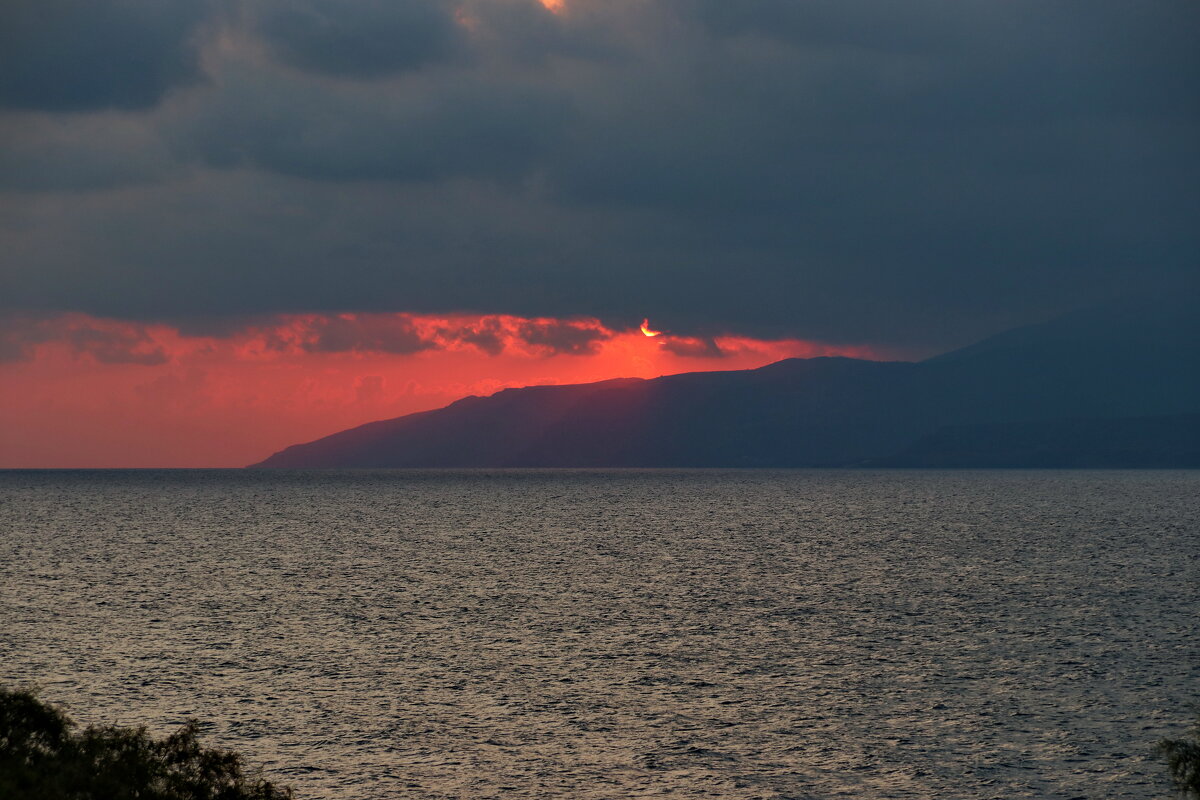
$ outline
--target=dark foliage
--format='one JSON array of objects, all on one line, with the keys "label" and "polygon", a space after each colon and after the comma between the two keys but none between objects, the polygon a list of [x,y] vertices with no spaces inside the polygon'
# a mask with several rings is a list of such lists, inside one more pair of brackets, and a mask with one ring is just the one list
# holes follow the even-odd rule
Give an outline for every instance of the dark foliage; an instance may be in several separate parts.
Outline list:
[{"label": "dark foliage", "polygon": [[1179,739],[1162,739],[1156,749],[1165,759],[1172,776],[1175,788],[1185,797],[1200,799],[1200,716],[1187,736]]},{"label": "dark foliage", "polygon": [[233,752],[204,748],[198,741],[198,724],[193,720],[164,739],[154,739],[144,728],[88,727],[81,730],[62,712],[38,699],[33,691],[0,689],[0,798],[36,798],[48,800],[291,800],[292,792],[253,775],[246,775],[240,756]]}]

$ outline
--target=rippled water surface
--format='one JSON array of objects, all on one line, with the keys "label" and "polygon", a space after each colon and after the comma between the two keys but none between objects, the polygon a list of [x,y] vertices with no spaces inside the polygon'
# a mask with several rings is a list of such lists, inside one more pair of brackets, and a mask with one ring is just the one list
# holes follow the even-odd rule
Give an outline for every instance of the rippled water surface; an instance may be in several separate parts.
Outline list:
[{"label": "rippled water surface", "polygon": [[0,681],[38,683],[80,721],[143,724],[163,733],[190,716],[205,721],[210,742],[237,748],[306,798],[1131,798],[1165,797],[1164,771],[1148,750],[1161,735],[1182,733],[1188,702],[1200,700],[1200,473],[1196,472],[549,472],[216,472],[0,473]]}]

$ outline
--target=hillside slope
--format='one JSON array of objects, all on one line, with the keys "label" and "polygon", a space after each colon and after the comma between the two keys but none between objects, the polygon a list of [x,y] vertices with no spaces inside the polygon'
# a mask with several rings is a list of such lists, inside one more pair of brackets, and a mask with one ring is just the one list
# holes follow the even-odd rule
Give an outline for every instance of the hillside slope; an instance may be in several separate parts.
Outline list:
[{"label": "hillside slope", "polygon": [[[1089,310],[1041,325],[1011,331],[963,349],[922,362],[876,362],[842,358],[790,359],[755,370],[681,374],[649,380],[621,379],[590,384],[509,389],[486,398],[467,397],[441,409],[363,425],[310,443],[292,446],[253,466],[274,468],[349,467],[787,467],[845,465],[884,460],[954,426],[991,426],[1050,421],[1061,428],[1066,422],[1200,413],[1200,321],[1183,301],[1144,307],[1132,304]],[[960,436],[954,463],[971,461],[961,449],[973,440],[992,448],[1006,434],[981,429],[971,436]],[[1077,428],[1061,445],[1089,449],[1088,430],[1102,437],[1104,427]],[[926,444],[920,462],[927,466],[938,466],[938,448]],[[1037,426],[1008,428],[1011,435],[1036,436]],[[1013,467],[1024,463],[1012,452]]]}]

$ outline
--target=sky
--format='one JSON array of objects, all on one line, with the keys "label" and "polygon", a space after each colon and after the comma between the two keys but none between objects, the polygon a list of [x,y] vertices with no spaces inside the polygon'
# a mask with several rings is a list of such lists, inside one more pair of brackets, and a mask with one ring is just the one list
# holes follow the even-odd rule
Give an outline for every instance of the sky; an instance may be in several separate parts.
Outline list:
[{"label": "sky", "polygon": [[[1149,285],[1192,285],[1200,251],[1200,5],[1192,0],[554,0],[6,0],[0,13],[0,467],[237,466],[339,429],[513,386],[758,366],[790,355],[917,359]],[[664,336],[642,335],[643,318]]]}]

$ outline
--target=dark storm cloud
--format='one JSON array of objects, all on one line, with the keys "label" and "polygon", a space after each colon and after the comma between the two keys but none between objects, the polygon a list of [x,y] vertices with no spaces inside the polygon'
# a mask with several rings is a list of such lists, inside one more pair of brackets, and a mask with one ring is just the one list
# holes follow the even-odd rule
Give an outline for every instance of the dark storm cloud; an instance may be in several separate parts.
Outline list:
[{"label": "dark storm cloud", "polygon": [[390,89],[349,85],[313,84],[284,75],[237,72],[225,77],[229,85],[213,103],[204,106],[176,132],[178,146],[215,168],[251,166],[272,172],[321,181],[419,181],[460,176],[511,178],[525,173],[571,116],[567,98],[560,92],[468,75],[430,85],[424,83]]},{"label": "dark storm cloud", "polygon": [[536,320],[523,323],[518,330],[518,334],[526,343],[542,349],[552,354],[588,355],[598,351],[601,342],[611,337],[609,332],[591,325],[557,320]]},{"label": "dark storm cloud", "polygon": [[466,325],[453,328],[447,327],[438,332],[447,339],[472,345],[488,355],[496,356],[503,352],[506,345],[503,327],[497,319],[485,319],[474,325]]},{"label": "dark storm cloud", "polygon": [[115,321],[84,321],[72,318],[32,314],[0,314],[0,362],[26,360],[31,357],[35,346],[49,342],[62,343],[76,357],[85,355],[98,362],[109,364],[133,364],[153,366],[165,363],[170,360],[166,352],[153,339],[140,324]]},{"label": "dark storm cloud", "polygon": [[98,109],[144,109],[156,105],[171,88],[196,82],[200,76],[196,33],[210,6],[203,0],[6,0],[0,7],[0,107],[53,111],[86,111]]},{"label": "dark storm cloud", "polygon": [[[928,63],[951,59],[967,68],[959,75],[980,100],[972,108],[1005,114],[1021,103],[1065,102],[1070,109],[1157,105],[1163,111],[1193,91],[1196,77],[1195,27],[1200,21],[1200,12],[1193,0],[1159,0],[1139,14],[1119,0],[1010,0],[1000,3],[989,0],[925,0],[907,3],[869,2],[850,5],[832,0],[744,0],[735,4],[714,0],[678,0],[717,37],[759,37],[807,49],[844,50],[904,56]],[[1018,92],[993,94],[999,86],[974,82],[984,73],[1020,84]]]},{"label": "dark storm cloud", "polygon": [[[43,191],[38,203],[0,194],[0,241],[8,256],[0,296],[9,306],[69,308],[135,316],[249,314],[328,309],[496,312],[532,317],[597,316],[626,328],[646,316],[684,337],[739,332],[944,347],[1146,283],[1180,283],[1196,273],[1200,210],[1200,5],[1191,0],[1059,2],[756,0],[568,0],[565,14],[553,14],[532,0],[466,0],[453,8],[434,2],[259,0],[226,6],[205,52],[208,80],[146,114],[0,116],[10,157],[0,168],[0,184]],[[194,39],[161,25],[159,51],[187,54]],[[482,330],[477,347],[497,346]],[[38,108],[56,107],[52,90]]]},{"label": "dark storm cloud", "polygon": [[712,338],[704,337],[678,337],[668,336],[661,343],[662,348],[680,357],[715,358],[723,357],[727,355]]},{"label": "dark storm cloud", "polygon": [[565,155],[562,185],[569,196],[592,202],[675,206],[757,214],[766,209],[823,207],[844,197],[852,204],[875,204],[883,192],[952,181],[969,172],[972,179],[1055,172],[1086,181],[1088,169],[1103,169],[1130,142],[1103,141],[1113,126],[1144,125],[1146,140],[1175,146],[1179,132],[1153,128],[1183,122],[1194,126],[1200,110],[1200,52],[1192,34],[1200,22],[1200,4],[1169,2],[1156,7],[1160,14],[1134,14],[1122,3],[942,2],[845,4],[826,1],[756,0],[746,3],[680,2],[680,8],[694,11],[713,37],[690,51],[686,77],[666,84],[650,80],[630,84],[618,113],[586,120],[584,141]]},{"label": "dark storm cloud", "polygon": [[12,115],[0,131],[0,187],[26,192],[99,191],[162,180],[177,169],[169,149],[156,134],[123,115],[113,113],[74,117],[71,125],[63,125],[51,116],[25,113]]},{"label": "dark storm cloud", "polygon": [[455,22],[452,4],[435,0],[262,0],[251,4],[257,33],[264,38],[283,62],[304,70],[361,79],[385,76],[448,58],[462,46],[460,28]]},{"label": "dark storm cloud", "polygon": [[307,322],[303,330],[302,348],[310,352],[377,352],[397,354],[410,354],[437,347],[436,340],[424,337],[407,319],[380,315],[343,314],[319,317]]}]

